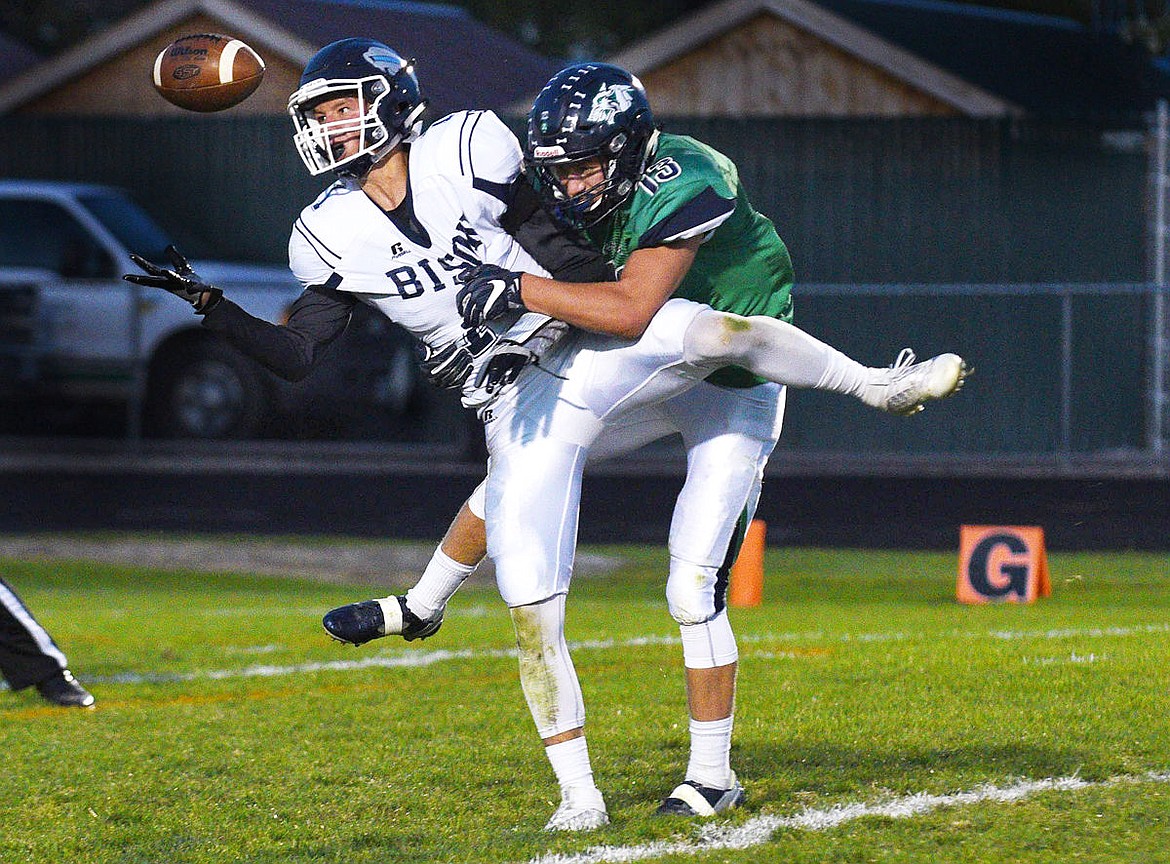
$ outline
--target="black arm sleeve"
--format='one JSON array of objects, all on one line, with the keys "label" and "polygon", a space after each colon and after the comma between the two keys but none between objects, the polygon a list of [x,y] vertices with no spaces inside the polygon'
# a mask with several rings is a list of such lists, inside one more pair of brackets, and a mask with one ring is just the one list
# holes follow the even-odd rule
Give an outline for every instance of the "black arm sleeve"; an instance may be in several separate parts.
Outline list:
[{"label": "black arm sleeve", "polygon": [[616,278],[613,267],[591,244],[567,226],[561,224],[541,206],[540,197],[522,173],[512,184],[508,207],[501,219],[501,224],[535,260],[557,279],[570,282],[595,282],[612,281]]},{"label": "black arm sleeve", "polygon": [[287,323],[278,325],[253,316],[225,297],[202,319],[204,326],[222,335],[237,349],[255,359],[278,376],[289,381],[299,381],[306,377],[324,355],[329,345],[345,331],[357,301],[353,296],[315,285],[305,290],[291,306]]}]

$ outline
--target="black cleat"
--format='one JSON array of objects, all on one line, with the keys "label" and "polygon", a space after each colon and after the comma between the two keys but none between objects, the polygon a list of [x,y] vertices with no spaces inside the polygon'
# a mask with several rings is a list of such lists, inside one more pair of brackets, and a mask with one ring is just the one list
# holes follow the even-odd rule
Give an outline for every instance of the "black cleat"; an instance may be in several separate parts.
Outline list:
[{"label": "black cleat", "polygon": [[702,786],[694,781],[688,780],[678,786],[661,804],[656,811],[657,815],[675,815],[691,817],[698,816],[706,817],[721,813],[739,806],[745,798],[744,790],[733,773],[731,788],[723,789]]},{"label": "black cleat", "polygon": [[37,683],[35,687],[44,699],[58,706],[87,708],[93,706],[95,702],[94,696],[78,683],[70,671],[66,669],[43,681]]},{"label": "black cleat", "polygon": [[357,646],[385,636],[385,621],[381,605],[377,601],[371,600],[346,605],[329,611],[323,618],[322,624],[328,635],[337,641]]},{"label": "black cleat", "polygon": [[442,614],[435,619],[423,620],[408,609],[403,595],[390,598],[397,601],[398,610],[397,620],[387,621],[382,601],[376,600],[362,601],[333,609],[325,615],[322,622],[325,630],[336,641],[357,646],[388,635],[400,635],[407,641],[427,638],[439,630],[442,622]]},{"label": "black cleat", "polygon": [[443,615],[441,611],[436,618],[423,620],[408,609],[404,595],[397,597],[402,616],[401,635],[405,641],[423,640],[433,635],[442,627]]}]

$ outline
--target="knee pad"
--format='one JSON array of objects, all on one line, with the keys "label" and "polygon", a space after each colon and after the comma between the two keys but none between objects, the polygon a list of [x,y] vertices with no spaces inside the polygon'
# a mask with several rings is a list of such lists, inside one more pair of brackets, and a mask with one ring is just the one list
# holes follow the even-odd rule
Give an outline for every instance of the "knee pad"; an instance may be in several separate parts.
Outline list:
[{"label": "knee pad", "polygon": [[723,606],[727,580],[720,580],[720,567],[711,565],[703,565],[684,562],[672,556],[666,590],[668,609],[673,619],[681,625],[697,625],[712,619]]},{"label": "knee pad", "polygon": [[704,669],[724,666],[737,662],[738,658],[737,644],[725,609],[710,620],[696,624],[681,624],[679,629],[682,642],[685,668]]},{"label": "knee pad", "polygon": [[740,351],[737,336],[747,329],[747,320],[741,316],[730,313],[704,309],[691,322],[684,335],[684,359],[689,363],[700,366],[720,366],[731,360],[736,360]]}]

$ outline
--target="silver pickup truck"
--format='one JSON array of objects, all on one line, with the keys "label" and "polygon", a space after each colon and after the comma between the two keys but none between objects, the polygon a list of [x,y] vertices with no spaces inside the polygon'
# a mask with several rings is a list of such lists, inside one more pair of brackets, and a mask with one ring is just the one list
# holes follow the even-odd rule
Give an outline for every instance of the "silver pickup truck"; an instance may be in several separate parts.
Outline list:
[{"label": "silver pickup truck", "polygon": [[[32,399],[79,406],[118,403],[126,406],[132,431],[159,437],[212,438],[255,438],[284,417],[300,417],[310,410],[331,411],[329,396],[349,402],[349,410],[363,400],[392,415],[405,411],[420,383],[408,340],[374,315],[356,316],[346,337],[362,344],[341,349],[330,371],[294,386],[283,383],[201,326],[189,305],[163,291],[127,283],[120,276],[137,270],[128,257],[131,251],[165,265],[168,236],[124,191],[108,186],[48,181],[0,180],[0,395],[10,406]],[[285,267],[193,260],[197,272],[258,317],[277,322],[302,289]]]}]

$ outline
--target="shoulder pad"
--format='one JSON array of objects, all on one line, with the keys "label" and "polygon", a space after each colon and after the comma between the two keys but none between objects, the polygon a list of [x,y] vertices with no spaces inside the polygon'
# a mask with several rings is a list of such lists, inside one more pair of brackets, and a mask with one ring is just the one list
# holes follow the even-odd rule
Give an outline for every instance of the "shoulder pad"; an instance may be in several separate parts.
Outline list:
[{"label": "shoulder pad", "polygon": [[520,172],[521,148],[515,136],[493,111],[460,111],[448,115],[435,123],[411,146],[412,173],[419,171],[451,177],[463,176],[469,185],[478,180],[502,184],[510,183]]}]

